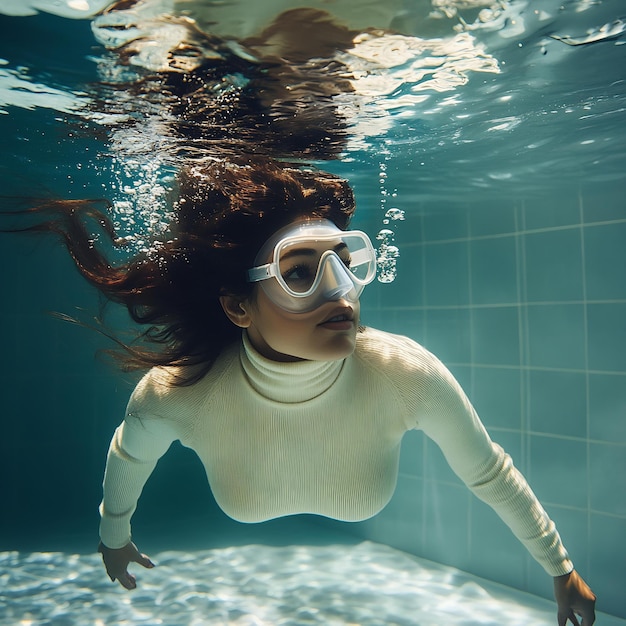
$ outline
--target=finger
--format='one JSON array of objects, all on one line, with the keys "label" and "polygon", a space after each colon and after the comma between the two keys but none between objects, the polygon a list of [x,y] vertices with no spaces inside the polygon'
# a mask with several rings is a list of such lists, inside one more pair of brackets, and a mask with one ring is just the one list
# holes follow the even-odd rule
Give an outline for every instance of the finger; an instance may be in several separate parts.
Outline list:
[{"label": "finger", "polygon": [[127,589],[134,589],[136,586],[136,578],[125,569],[110,569],[112,570],[107,569],[107,572],[112,582],[116,580],[124,587]]},{"label": "finger", "polygon": [[128,590],[132,590],[136,588],[137,585],[135,576],[125,571],[125,574],[117,578],[119,582],[122,586]]},{"label": "finger", "polygon": [[572,610],[567,611],[569,612],[564,612],[558,611],[557,616],[558,626],[567,626],[567,622],[569,621],[576,626],[580,626],[576,617]]},{"label": "finger", "polygon": [[580,624],[577,617],[576,616],[573,611],[571,611],[568,617],[574,626],[580,626]]},{"label": "finger", "polygon": [[141,565],[146,568],[153,568],[156,566],[155,565],[146,554],[139,554],[137,558],[136,557],[135,562]]}]

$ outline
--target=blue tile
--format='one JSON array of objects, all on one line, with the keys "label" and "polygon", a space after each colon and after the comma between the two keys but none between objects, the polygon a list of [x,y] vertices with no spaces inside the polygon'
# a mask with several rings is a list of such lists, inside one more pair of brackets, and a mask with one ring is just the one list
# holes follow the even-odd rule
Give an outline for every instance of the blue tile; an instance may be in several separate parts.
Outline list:
[{"label": "blue tile", "polygon": [[468,220],[467,218],[468,208],[464,205],[440,206],[434,207],[432,211],[423,216],[423,239],[428,242],[464,238],[468,237]]},{"label": "blue tile", "polygon": [[536,367],[543,367],[565,369],[585,369],[585,345],[584,310],[582,305],[554,304],[556,305],[537,305],[528,307],[528,323],[529,365]]},{"label": "blue tile", "polygon": [[424,473],[424,439],[425,435],[420,431],[413,430],[407,432],[402,439],[400,459],[399,472],[416,477],[422,477]]},{"label": "blue tile", "polygon": [[579,201],[576,192],[559,197],[558,202],[552,197],[525,202],[523,210],[524,220],[524,226],[526,230],[530,230],[559,227],[579,224],[581,219]]},{"label": "blue tile", "polygon": [[426,481],[424,485],[424,535],[425,539],[422,557],[462,569],[467,571],[469,562],[469,510],[471,494],[465,486],[457,486]]},{"label": "blue tile", "polygon": [[420,479],[400,475],[396,490],[390,502],[375,518],[375,535],[368,536],[393,547],[413,553],[419,553],[423,546],[422,541],[423,483]]},{"label": "blue tile", "polygon": [[590,570],[588,582],[598,597],[598,608],[602,611],[626,619],[626,608],[624,602],[624,582],[626,578],[626,526],[626,519],[592,513],[590,520]]},{"label": "blue tile", "polygon": [[418,343],[423,344],[425,335],[425,314],[422,310],[416,309],[408,310],[396,310],[391,314],[384,314],[385,328],[393,333],[409,337]]},{"label": "blue tile", "polygon": [[591,374],[589,378],[589,430],[591,438],[616,443],[626,443],[626,375],[613,375]]},{"label": "blue tile", "polygon": [[526,297],[529,302],[548,302],[579,301],[583,299],[582,258],[582,247],[580,229],[566,229],[546,232],[529,234],[524,237],[526,276]]},{"label": "blue tile", "polygon": [[623,185],[601,185],[589,185],[583,189],[582,197],[583,215],[583,221],[586,223],[592,223],[618,220],[626,218],[626,207],[624,203]]},{"label": "blue tile", "polygon": [[501,428],[519,429],[521,425],[521,376],[519,368],[507,368],[485,367],[475,366],[474,371],[474,383],[471,400],[485,425],[489,427],[494,426]]},{"label": "blue tile", "polygon": [[548,511],[549,515],[554,522],[570,558],[574,563],[579,573],[584,576],[588,576],[589,550],[589,519],[588,512],[584,510],[551,506]]},{"label": "blue tile", "polygon": [[402,259],[403,264],[398,267],[398,273],[396,279],[391,283],[377,283],[376,286],[379,292],[379,300],[382,306],[407,307],[419,307],[424,305],[425,301],[425,290],[422,283],[422,276],[419,264],[407,266],[406,263],[407,259]]},{"label": "blue tile", "polygon": [[485,200],[480,204],[472,205],[469,210],[469,221],[470,237],[486,236],[512,233],[516,231],[516,208],[512,201],[504,201],[500,198],[496,201]]},{"label": "blue tile", "polygon": [[519,301],[518,293],[516,239],[515,237],[497,237],[499,238],[474,240],[470,243],[471,265],[471,295],[473,304],[498,304],[515,303]]},{"label": "blue tile", "polygon": [[409,248],[401,251],[401,255],[397,262],[397,273],[394,281],[387,283],[382,283],[377,280],[370,284],[364,291],[361,297],[370,300],[375,297],[382,306],[422,306],[424,298],[424,288],[422,276],[422,261],[421,248]]},{"label": "blue tile", "polygon": [[424,477],[428,480],[449,483],[458,486],[464,486],[461,480],[456,475],[450,467],[441,450],[432,440],[426,438],[424,465]]},{"label": "blue tile", "polygon": [[523,435],[518,431],[504,431],[494,428],[489,431],[491,439],[503,448],[506,453],[510,456],[515,466],[520,472],[525,473],[524,463],[522,449],[522,439]]},{"label": "blue tile", "polygon": [[447,365],[449,370],[468,397],[471,389],[472,373],[472,367],[468,366],[452,363]]},{"label": "blue tile", "polygon": [[519,589],[524,587],[525,577],[526,549],[512,533],[508,527],[489,506],[473,497],[471,504],[470,528],[470,549],[472,568],[472,572],[479,576]]},{"label": "blue tile", "polygon": [[611,303],[609,304],[589,304],[587,308],[589,369],[593,370],[626,372],[626,303]]},{"label": "blue tile", "polygon": [[589,490],[591,508],[598,512],[617,515],[626,517],[626,446],[597,443],[591,443],[589,448],[590,462],[590,481]]},{"label": "blue tile", "polygon": [[477,364],[519,366],[520,362],[520,351],[519,312],[517,307],[494,307],[472,309],[472,329],[474,362]]},{"label": "blue tile", "polygon": [[530,427],[532,431],[584,438],[587,436],[587,409],[586,378],[584,373],[561,371],[530,371],[528,376],[529,392],[529,402],[528,406]]},{"label": "blue tile", "polygon": [[463,242],[445,243],[425,246],[425,275],[426,305],[431,306],[455,306],[469,304],[468,251],[468,242]]},{"label": "blue tile", "polygon": [[398,479],[395,491],[391,500],[386,509],[388,519],[392,518],[397,521],[404,522],[411,525],[414,529],[418,527],[417,522],[421,517],[424,485],[422,480],[415,477],[407,476],[401,476]]},{"label": "blue tile", "polygon": [[415,248],[423,243],[423,234],[422,217],[416,213],[409,211],[405,211],[405,220],[397,221],[393,221],[389,224],[384,224],[383,215],[375,227],[370,231],[373,235],[377,234],[381,228],[394,230],[395,235],[395,240],[400,249],[401,254],[406,251],[404,247]]},{"label": "blue tile", "polygon": [[553,437],[530,436],[530,466],[527,474],[532,488],[542,502],[565,506],[577,507],[582,509],[587,507],[587,445],[585,441],[570,440]]},{"label": "blue tile", "polygon": [[397,333],[398,329],[393,322],[393,316],[388,311],[375,308],[371,308],[367,306],[362,306],[360,314],[360,324],[364,326],[374,328],[388,332]]},{"label": "blue tile", "polygon": [[452,309],[430,309],[425,312],[425,317],[427,344],[428,349],[434,353],[445,363],[471,363],[470,313],[468,308],[454,308]]},{"label": "blue tile", "polygon": [[613,300],[626,298],[626,222],[598,226],[586,227],[584,232],[587,300]]}]

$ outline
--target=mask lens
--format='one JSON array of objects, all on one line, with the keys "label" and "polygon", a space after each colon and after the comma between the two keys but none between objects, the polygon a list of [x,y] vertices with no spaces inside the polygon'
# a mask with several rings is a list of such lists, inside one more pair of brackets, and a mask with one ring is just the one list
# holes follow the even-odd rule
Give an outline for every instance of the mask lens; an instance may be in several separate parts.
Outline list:
[{"label": "mask lens", "polygon": [[344,254],[340,254],[340,256],[353,275],[360,281],[370,281],[375,271],[375,257],[370,249],[369,241],[360,236],[348,234],[344,239],[346,246],[347,256],[346,254],[347,262],[344,258]]},{"label": "mask lens", "polygon": [[324,250],[320,242],[312,240],[308,241],[287,242],[281,247],[278,253],[278,264],[280,276],[288,289],[297,294],[305,293],[311,289],[315,281],[318,272],[321,256]]},{"label": "mask lens", "polygon": [[375,269],[373,257],[368,248],[368,243],[362,236],[349,235],[340,237],[334,236],[304,240],[285,240],[277,251],[277,259],[280,276],[283,283],[288,290],[295,294],[304,294],[313,288],[320,271],[320,261],[325,252],[332,251],[337,255],[345,267],[359,280],[363,281],[367,280]]},{"label": "mask lens", "polygon": [[297,294],[303,294],[313,288],[320,269],[320,262],[323,254],[330,250],[336,253],[346,267],[350,267],[352,255],[349,246],[341,239],[334,236],[330,238],[313,239],[306,241],[299,241],[285,242],[278,252],[278,264],[281,278],[288,289]]}]

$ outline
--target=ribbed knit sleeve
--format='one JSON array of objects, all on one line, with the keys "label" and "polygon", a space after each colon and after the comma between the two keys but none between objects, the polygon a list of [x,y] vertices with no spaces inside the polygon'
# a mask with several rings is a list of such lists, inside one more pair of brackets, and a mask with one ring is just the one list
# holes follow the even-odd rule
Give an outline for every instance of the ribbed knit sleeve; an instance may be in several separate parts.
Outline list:
[{"label": "ribbed knit sleeve", "polygon": [[439,446],[452,469],[476,496],[491,506],[533,556],[552,577],[568,573],[574,568],[552,522],[522,475],[515,467],[509,455],[499,446],[492,441],[470,402],[454,377],[438,359],[425,349],[409,339],[391,336],[385,343],[387,352],[396,352],[395,358],[387,360],[395,364],[394,371],[387,371],[407,403],[407,427],[420,429]]},{"label": "ribbed knit sleeve", "polygon": [[125,419],[115,432],[109,447],[103,485],[103,499],[100,506],[100,537],[104,545],[110,548],[121,548],[131,540],[131,519],[144,486],[159,459],[168,449],[174,440],[181,439],[182,433],[181,425],[163,414],[173,402],[164,402],[159,415],[154,413],[154,407],[160,401],[155,396],[152,378],[149,374],[137,387],[129,402]]},{"label": "ribbed knit sleeve", "polygon": [[455,379],[442,364],[432,357],[429,369],[429,380],[423,395],[423,406],[416,424],[439,446],[453,471],[460,477],[476,496],[491,506],[549,575],[556,576],[569,573],[573,567],[553,522],[548,516],[525,479],[502,448],[492,442],[477,414]]},{"label": "ribbed knit sleeve", "polygon": [[554,524],[541,505],[525,479],[513,464],[510,456],[498,445],[492,442],[476,413],[456,382],[447,371],[443,370],[431,382],[430,390],[425,396],[424,410],[417,425],[439,446],[453,471],[458,475],[477,497],[491,506],[549,575],[556,576],[570,572],[573,568]]}]

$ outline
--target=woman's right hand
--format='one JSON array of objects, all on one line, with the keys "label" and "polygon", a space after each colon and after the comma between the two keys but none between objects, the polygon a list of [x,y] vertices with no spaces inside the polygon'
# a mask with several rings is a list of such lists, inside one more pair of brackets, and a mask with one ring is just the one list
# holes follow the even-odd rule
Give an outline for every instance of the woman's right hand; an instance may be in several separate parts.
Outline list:
[{"label": "woman's right hand", "polygon": [[129,542],[127,545],[119,549],[115,549],[109,548],[101,542],[97,550],[102,554],[103,561],[107,572],[112,582],[118,580],[121,585],[127,589],[131,590],[136,588],[136,577],[128,572],[128,563],[135,562],[146,568],[152,568],[155,566],[146,554],[141,554],[133,543]]}]

